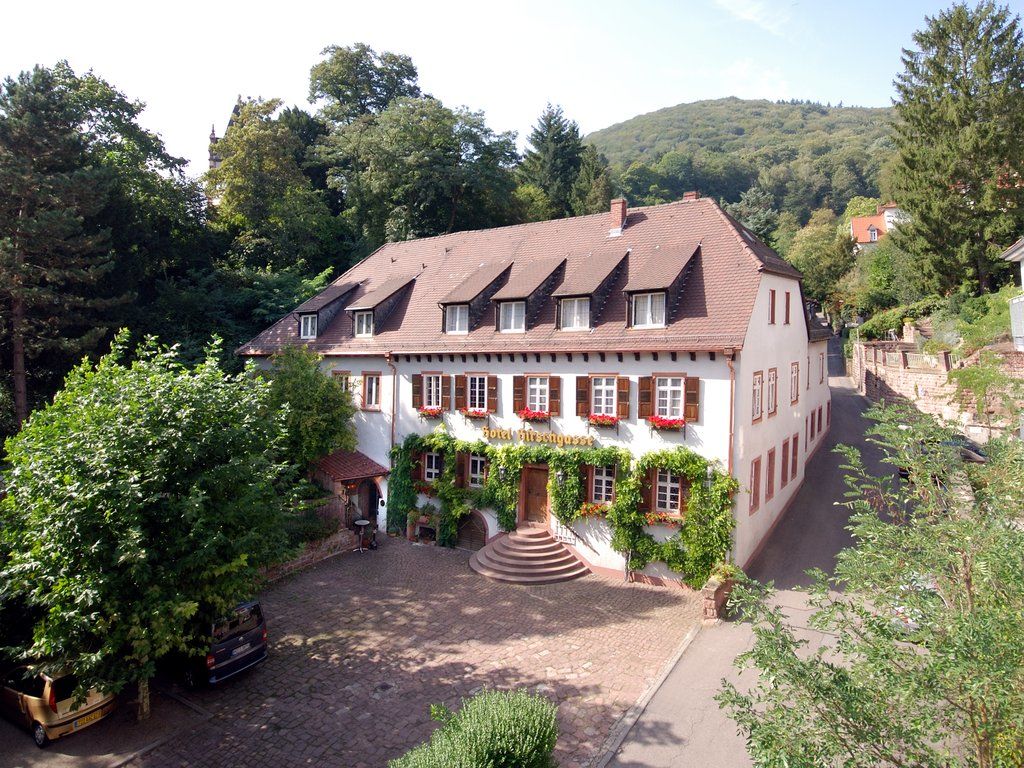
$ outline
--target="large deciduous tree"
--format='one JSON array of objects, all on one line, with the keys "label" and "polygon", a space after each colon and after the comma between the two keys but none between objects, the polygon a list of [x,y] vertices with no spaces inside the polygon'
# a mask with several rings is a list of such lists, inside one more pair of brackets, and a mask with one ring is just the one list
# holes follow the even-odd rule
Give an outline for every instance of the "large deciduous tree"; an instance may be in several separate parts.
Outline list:
[{"label": "large deciduous tree", "polygon": [[[824,639],[815,648],[756,587],[738,599],[745,618],[753,623],[754,645],[737,660],[740,667],[756,669],[756,678],[737,687],[727,683],[718,700],[738,724],[755,766],[805,766],[961,768],[1007,768],[1024,764],[1024,530],[1019,519],[1024,505],[1024,442],[1001,438],[988,444],[988,464],[966,464],[949,429],[910,407],[875,411],[868,439],[880,445],[891,472],[879,474],[866,468],[855,449],[845,448],[852,546],[839,554],[834,575],[817,574],[810,596],[810,627]],[[896,468],[904,468],[909,479],[899,480]]]},{"label": "large deciduous tree", "polygon": [[4,498],[0,499],[0,534],[9,554],[0,571],[4,593],[23,597],[41,616],[26,654],[52,669],[70,667],[85,689],[95,684],[115,691],[132,682],[140,684],[140,716],[148,710],[148,683],[158,659],[171,651],[199,652],[209,643],[202,627],[253,593],[262,566],[278,557],[284,547],[281,504],[275,484],[284,467],[277,462],[284,422],[270,407],[270,384],[250,371],[232,377],[219,368],[217,347],[210,347],[206,360],[192,370],[181,363],[175,350],[144,343],[131,364],[126,359],[127,334],[120,334],[109,353],[95,366],[85,362],[71,372],[52,404],[34,412],[20,433],[6,442],[10,469],[3,475]]},{"label": "large deciduous tree", "polygon": [[548,104],[528,137],[528,147],[519,169],[519,174],[524,183],[532,184],[544,191],[549,201],[555,218],[573,215],[572,203],[573,189],[579,175],[583,158],[583,148],[578,125],[573,121],[566,118],[561,107]]},{"label": "large deciduous tree", "polygon": [[334,123],[349,123],[361,117],[381,112],[397,98],[420,96],[420,89],[417,83],[418,73],[410,57],[389,52],[378,53],[366,44],[358,43],[349,47],[329,46],[322,51],[324,59],[313,66],[310,72],[310,101],[323,100],[323,116]]},{"label": "large deciduous tree", "polygon": [[914,34],[915,49],[903,50],[904,69],[895,82],[897,90],[895,137],[898,153],[892,181],[899,203],[909,213],[910,221],[895,233],[901,245],[918,257],[939,291],[950,292],[964,282],[977,291],[993,290],[1008,271],[997,255],[1024,230],[1024,46],[1020,22],[1008,9],[987,1],[972,7],[963,2],[926,20],[926,27]]},{"label": "large deciduous tree", "polygon": [[830,303],[840,280],[854,265],[853,242],[847,230],[837,224],[835,214],[826,208],[815,211],[807,225],[796,233],[786,253],[787,260],[803,273],[805,294],[821,303]]}]

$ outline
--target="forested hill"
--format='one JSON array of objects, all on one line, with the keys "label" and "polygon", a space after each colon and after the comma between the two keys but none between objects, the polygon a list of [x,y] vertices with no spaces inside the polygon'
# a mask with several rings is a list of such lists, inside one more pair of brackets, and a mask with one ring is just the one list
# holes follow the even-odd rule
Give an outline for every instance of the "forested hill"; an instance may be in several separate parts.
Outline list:
[{"label": "forested hill", "polygon": [[[676,105],[646,114],[589,134],[585,139],[606,156],[620,177],[625,193],[641,193],[637,203],[657,203],[664,193],[675,194],[677,185],[702,188],[702,192],[734,202],[754,182],[772,192],[781,210],[789,210],[805,220],[814,208],[826,206],[840,212],[850,198],[857,195],[878,196],[880,170],[891,154],[891,108],[832,107],[810,102],[776,102],[727,98]],[[649,195],[648,186],[662,187]]]}]

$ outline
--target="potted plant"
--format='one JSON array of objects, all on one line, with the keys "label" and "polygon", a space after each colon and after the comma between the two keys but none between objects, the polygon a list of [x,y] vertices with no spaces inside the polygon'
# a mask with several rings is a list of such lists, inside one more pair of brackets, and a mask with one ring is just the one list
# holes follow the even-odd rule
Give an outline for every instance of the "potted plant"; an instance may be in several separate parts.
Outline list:
[{"label": "potted plant", "polygon": [[619,422],[619,417],[614,415],[598,414],[591,413],[588,417],[588,422],[591,426],[600,427],[617,427]]},{"label": "potted plant", "polygon": [[528,408],[524,408],[519,410],[516,415],[524,421],[529,422],[539,422],[548,421],[550,418],[550,411],[536,411]]},{"label": "potted plant", "polygon": [[487,419],[490,413],[484,409],[461,408],[460,413],[467,418],[472,419]]},{"label": "potted plant", "polygon": [[443,409],[439,407],[426,407],[419,409],[419,417],[426,419],[436,419],[441,417],[443,413]]},{"label": "potted plant", "polygon": [[419,511],[415,508],[411,508],[407,514],[407,528],[406,532],[408,541],[414,541],[416,528],[419,518]]},{"label": "potted plant", "polygon": [[743,573],[735,564],[722,562],[715,566],[712,570],[711,575],[701,591],[703,602],[703,617],[705,621],[712,621],[723,618],[726,614],[726,605],[730,594],[737,580],[742,577]]},{"label": "potted plant", "polygon": [[685,428],[686,422],[684,418],[673,418],[654,415],[647,419],[648,423],[652,428],[664,431],[678,431]]}]

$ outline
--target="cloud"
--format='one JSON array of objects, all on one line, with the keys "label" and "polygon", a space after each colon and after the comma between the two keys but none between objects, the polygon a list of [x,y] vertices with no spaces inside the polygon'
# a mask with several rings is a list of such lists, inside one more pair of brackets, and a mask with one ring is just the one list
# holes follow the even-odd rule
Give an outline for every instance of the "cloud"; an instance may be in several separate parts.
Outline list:
[{"label": "cloud", "polygon": [[786,28],[790,20],[789,12],[780,8],[778,4],[765,0],[714,0],[714,4],[735,18],[753,24],[774,35],[781,36]]}]

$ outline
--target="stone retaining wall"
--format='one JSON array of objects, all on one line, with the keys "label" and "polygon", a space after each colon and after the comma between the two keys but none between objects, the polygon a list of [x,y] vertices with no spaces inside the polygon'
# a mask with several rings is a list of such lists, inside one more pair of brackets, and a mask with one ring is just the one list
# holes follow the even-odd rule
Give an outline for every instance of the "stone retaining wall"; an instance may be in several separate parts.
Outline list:
[{"label": "stone retaining wall", "polygon": [[276,581],[286,575],[302,569],[340,553],[354,551],[358,546],[357,534],[347,529],[341,529],[336,533],[318,542],[310,542],[299,556],[291,560],[268,569],[266,579],[270,582]]}]

